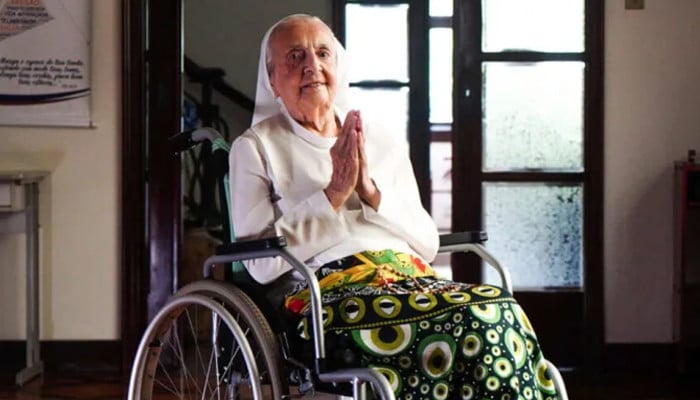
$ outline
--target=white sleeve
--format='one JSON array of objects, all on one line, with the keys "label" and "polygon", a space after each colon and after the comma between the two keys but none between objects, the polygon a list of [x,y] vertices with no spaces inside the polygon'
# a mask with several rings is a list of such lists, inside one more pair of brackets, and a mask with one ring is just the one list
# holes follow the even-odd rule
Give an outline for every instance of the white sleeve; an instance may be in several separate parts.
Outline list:
[{"label": "white sleeve", "polygon": [[[334,211],[323,191],[319,190],[297,204],[283,215],[273,202],[271,181],[266,171],[266,164],[256,146],[255,140],[244,135],[238,138],[233,142],[229,158],[231,214],[236,240],[248,240],[274,236],[285,236],[287,243],[287,250],[294,256],[304,262],[346,238],[350,234],[344,218]],[[257,281],[264,284],[272,281],[293,268],[279,257],[245,261],[244,264],[252,277]]]},{"label": "white sleeve", "polygon": [[418,188],[407,151],[403,148],[383,153],[388,156],[390,154],[397,158],[391,163],[392,171],[387,174],[382,174],[376,178],[370,173],[381,195],[380,202],[377,211],[363,202],[362,207],[364,216],[366,220],[381,226],[404,239],[413,250],[425,260],[429,262],[433,261],[439,248],[439,236],[437,228],[430,214],[423,208]]}]

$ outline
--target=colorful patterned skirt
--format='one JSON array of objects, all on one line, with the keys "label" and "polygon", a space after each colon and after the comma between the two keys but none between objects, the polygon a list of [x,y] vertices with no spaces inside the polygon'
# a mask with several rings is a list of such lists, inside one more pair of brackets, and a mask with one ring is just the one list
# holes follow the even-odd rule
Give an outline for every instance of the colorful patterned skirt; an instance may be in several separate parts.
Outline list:
[{"label": "colorful patterned skirt", "polygon": [[[317,273],[321,287],[326,341],[352,348],[357,365],[376,369],[387,377],[398,399],[413,400],[435,399],[554,400],[557,396],[534,332],[528,318],[513,297],[503,289],[488,285],[471,285],[437,278],[431,267],[416,257],[389,251],[363,252],[323,267]],[[284,302],[287,309],[302,316],[299,331],[302,338],[309,340],[308,289],[299,288]]]}]

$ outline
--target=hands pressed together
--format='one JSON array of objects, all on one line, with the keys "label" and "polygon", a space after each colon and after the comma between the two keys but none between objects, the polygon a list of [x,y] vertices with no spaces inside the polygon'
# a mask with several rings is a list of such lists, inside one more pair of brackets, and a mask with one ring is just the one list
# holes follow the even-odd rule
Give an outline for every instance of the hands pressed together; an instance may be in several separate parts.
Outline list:
[{"label": "hands pressed together", "polygon": [[333,165],[333,170],[330,182],[324,191],[331,204],[336,211],[346,202],[353,192],[357,192],[361,200],[377,211],[380,200],[380,193],[373,180],[369,176],[365,151],[365,140],[360,111],[354,110],[348,113],[337,140],[330,151]]}]

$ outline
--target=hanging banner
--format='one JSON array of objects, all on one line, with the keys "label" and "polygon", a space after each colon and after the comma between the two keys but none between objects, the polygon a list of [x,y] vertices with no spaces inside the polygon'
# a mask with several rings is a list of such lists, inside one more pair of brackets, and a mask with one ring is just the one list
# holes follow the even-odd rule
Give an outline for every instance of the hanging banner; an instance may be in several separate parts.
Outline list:
[{"label": "hanging banner", "polygon": [[91,15],[91,0],[0,0],[0,125],[91,126],[90,92],[90,79]]}]

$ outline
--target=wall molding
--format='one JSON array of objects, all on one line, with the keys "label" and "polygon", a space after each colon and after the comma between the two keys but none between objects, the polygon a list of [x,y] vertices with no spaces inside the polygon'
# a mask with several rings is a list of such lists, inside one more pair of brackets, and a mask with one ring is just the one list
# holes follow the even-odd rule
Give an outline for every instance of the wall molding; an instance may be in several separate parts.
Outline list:
[{"label": "wall molding", "polygon": [[[89,372],[101,372],[117,374],[122,372],[121,364],[122,356],[122,342],[118,340],[50,340],[41,342],[41,356],[47,372],[53,372],[57,371],[74,373]],[[664,374],[672,375],[677,373],[677,345],[673,343],[616,343],[605,345],[604,369],[603,373],[607,375],[623,373],[645,373]],[[25,342],[20,340],[0,340],[0,372],[16,372],[25,367]]]},{"label": "wall molding", "polygon": [[[45,371],[50,372],[58,371],[74,373],[91,372],[89,373],[100,372],[115,374],[121,373],[122,345],[121,340],[49,340],[40,342],[41,359],[44,363]],[[22,340],[0,340],[0,372],[16,372],[25,367],[26,359],[25,349],[27,344]]]}]

